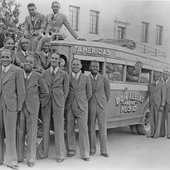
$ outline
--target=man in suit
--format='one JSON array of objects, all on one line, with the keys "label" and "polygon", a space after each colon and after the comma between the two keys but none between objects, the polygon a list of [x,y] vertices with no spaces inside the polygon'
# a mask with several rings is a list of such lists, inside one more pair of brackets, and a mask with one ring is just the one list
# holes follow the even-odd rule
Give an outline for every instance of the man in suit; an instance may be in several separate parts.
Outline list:
[{"label": "man in suit", "polygon": [[29,3],[27,6],[27,8],[29,12],[30,15],[25,18],[25,29],[24,36],[32,41],[32,43],[30,49],[30,50],[35,52],[36,50],[38,40],[41,38],[41,35],[39,34],[43,33],[40,31],[44,28],[43,27],[45,19],[45,16],[36,11],[36,7],[34,3]]},{"label": "man in suit", "polygon": [[162,136],[165,136],[165,121],[166,119],[166,125],[167,129],[166,130],[167,134],[166,135],[167,135],[167,139],[170,139],[170,80],[169,75],[170,75],[169,71],[165,70],[165,72],[164,70],[162,75],[163,79],[163,83],[165,84],[166,90],[166,98],[165,103],[164,114],[162,116],[162,123],[161,130]]},{"label": "man in suit", "polygon": [[92,95],[92,89],[89,77],[85,76],[81,72],[82,65],[80,60],[75,58],[74,60],[73,58],[71,65],[72,71],[70,77],[70,88],[68,96],[66,102],[67,123],[67,141],[68,157],[73,157],[76,153],[76,149],[75,128],[75,120],[77,120],[77,122],[79,130],[79,145],[81,158],[86,161],[89,161],[89,146],[88,129],[87,125],[88,113],[88,102]]},{"label": "man in suit", "polygon": [[6,165],[11,168],[17,170],[18,168],[17,162],[16,141],[16,131],[17,117],[18,111],[21,111],[23,102],[24,87],[24,83],[21,78],[19,74],[19,72],[20,68],[15,66],[16,65],[11,64],[12,60],[12,54],[10,50],[8,49],[3,49],[0,54],[1,58],[1,62],[2,66],[0,72],[0,164],[3,164],[4,160],[5,141],[4,140],[6,136]]},{"label": "man in suit", "polygon": [[41,50],[36,52],[37,63],[39,68],[40,68],[41,71],[46,70],[50,67],[50,63],[51,53],[52,53],[51,51],[51,47],[50,40],[48,39],[44,39],[44,42],[43,42]]},{"label": "man in suit", "polygon": [[22,71],[21,75],[25,84],[25,92],[22,110],[19,114],[18,117],[17,140],[18,162],[22,162],[24,158],[24,150],[25,138],[25,134],[27,134],[27,163],[29,167],[33,167],[36,157],[36,149],[37,129],[38,117],[40,102],[41,100],[41,105],[44,106],[44,101],[47,97],[49,93],[48,88],[42,75],[34,71],[33,72],[34,60],[33,56],[29,55],[26,58],[24,65],[24,70],[20,70]]},{"label": "man in suit", "polygon": [[151,132],[149,136],[146,137],[149,137],[158,138],[160,135],[161,129],[162,113],[164,109],[166,97],[166,91],[165,84],[163,84],[160,80],[161,76],[160,72],[154,72],[153,77],[154,82],[151,85],[150,83],[148,91],[149,93],[149,98],[150,112],[150,116]]},{"label": "man in suit", "polygon": [[46,16],[45,21],[43,27],[43,29],[47,34],[52,33],[59,33],[60,29],[64,24],[67,29],[72,35],[75,39],[78,39],[78,36],[72,28],[69,23],[66,16],[63,14],[59,12],[60,8],[60,3],[56,1],[52,2],[52,7],[51,7],[53,11],[53,13]]},{"label": "man in suit", "polygon": [[104,76],[100,74],[99,73],[99,62],[97,61],[91,61],[90,66],[90,72],[91,70],[90,78],[92,86],[92,96],[89,102],[89,123],[88,121],[89,126],[89,130],[90,150],[90,154],[91,156],[95,154],[96,150],[96,136],[95,131],[96,119],[97,121],[99,126],[99,130],[100,148],[101,156],[108,157],[107,148],[107,140],[106,121],[106,116],[105,109],[110,97],[110,85],[108,79]]},{"label": "man in suit", "polygon": [[64,111],[65,101],[68,94],[69,86],[69,81],[67,73],[59,68],[59,62],[60,58],[58,54],[54,52],[51,56],[50,61],[51,65],[49,69],[48,69],[43,72],[44,78],[46,82],[49,89],[50,94],[46,101],[46,107],[41,107],[42,114],[43,130],[43,138],[42,155],[40,155],[40,159],[42,159],[48,157],[49,147],[50,132],[51,118],[53,118],[54,129],[55,135],[55,144],[56,160],[59,164],[59,162],[63,162],[66,154],[65,144],[64,137]]}]

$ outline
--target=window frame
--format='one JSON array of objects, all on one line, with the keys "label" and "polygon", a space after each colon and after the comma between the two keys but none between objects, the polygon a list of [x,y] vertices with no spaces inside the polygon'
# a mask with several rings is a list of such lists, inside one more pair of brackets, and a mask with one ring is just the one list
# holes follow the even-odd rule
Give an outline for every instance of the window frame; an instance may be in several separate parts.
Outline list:
[{"label": "window frame", "polygon": [[92,34],[99,34],[99,16],[100,12],[99,11],[91,10],[90,9],[90,13],[89,28],[89,33]]},{"label": "window frame", "polygon": [[150,42],[149,41],[149,23],[147,22],[141,22],[141,42],[146,43]]}]

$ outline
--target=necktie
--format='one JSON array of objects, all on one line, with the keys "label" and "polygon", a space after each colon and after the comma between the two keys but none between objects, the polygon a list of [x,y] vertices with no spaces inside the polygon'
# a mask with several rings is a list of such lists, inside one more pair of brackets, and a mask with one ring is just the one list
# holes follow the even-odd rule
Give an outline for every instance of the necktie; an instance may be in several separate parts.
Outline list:
[{"label": "necktie", "polygon": [[26,75],[25,80],[25,85],[27,86],[28,85],[28,81],[29,81],[28,75]]},{"label": "necktie", "polygon": [[6,75],[6,68],[4,67],[2,71],[2,80],[4,80],[4,78]]},{"label": "necktie", "polygon": [[52,73],[52,77],[56,76],[55,75],[54,69],[53,68],[51,75]]},{"label": "necktie", "polygon": [[74,78],[77,82],[78,79],[78,76],[76,72]]}]

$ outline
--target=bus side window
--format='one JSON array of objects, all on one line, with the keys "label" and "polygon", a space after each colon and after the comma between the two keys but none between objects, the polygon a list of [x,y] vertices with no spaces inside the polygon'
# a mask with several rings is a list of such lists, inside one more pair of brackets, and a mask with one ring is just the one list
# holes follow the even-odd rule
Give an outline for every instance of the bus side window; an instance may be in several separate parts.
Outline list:
[{"label": "bus side window", "polygon": [[110,63],[106,63],[106,69],[105,74],[107,78],[111,81],[123,81],[123,68],[124,66],[120,64]]},{"label": "bus side window", "polygon": [[127,66],[126,75],[126,81],[129,82],[136,82],[136,84],[139,80],[139,76],[140,70],[139,69],[134,67],[135,66]]},{"label": "bus side window", "polygon": [[146,84],[150,83],[151,79],[151,70],[146,69],[142,68],[141,71],[140,79],[140,83],[146,83]]}]

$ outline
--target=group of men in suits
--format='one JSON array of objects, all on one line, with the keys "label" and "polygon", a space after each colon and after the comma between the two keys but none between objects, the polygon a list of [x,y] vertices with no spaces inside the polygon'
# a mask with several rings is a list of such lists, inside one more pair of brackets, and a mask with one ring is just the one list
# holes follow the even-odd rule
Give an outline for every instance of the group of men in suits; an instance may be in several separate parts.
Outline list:
[{"label": "group of men in suits", "polygon": [[159,72],[154,72],[153,77],[153,83],[150,84],[148,92],[149,92],[149,96],[150,114],[150,118],[151,132],[147,137],[155,138],[167,136],[167,139],[170,139],[170,89],[169,91],[170,85],[170,81],[169,77],[170,75],[169,71],[165,70],[162,74]]},{"label": "group of men in suits", "polygon": [[[107,149],[106,145],[107,141],[106,124],[106,118],[105,109],[109,99],[110,89],[109,82],[104,76],[99,74],[99,62],[95,61],[91,61],[90,68],[91,72],[90,76],[86,76],[81,73],[82,64],[80,60],[75,58],[71,63],[71,69],[72,71],[70,75],[59,67],[60,57],[58,53],[53,52],[50,57],[50,67],[43,70],[42,74],[38,73],[33,69],[35,65],[35,57],[31,54],[27,54],[27,56],[23,62],[23,69],[12,64],[13,60],[11,50],[7,49],[2,49],[0,52],[1,65],[0,74],[0,151],[0,164],[3,164],[4,160],[4,141],[6,137],[6,165],[11,168],[17,170],[18,168],[18,162],[23,162],[24,158],[24,153],[25,139],[27,143],[27,151],[26,155],[27,159],[27,163],[29,167],[33,167],[36,159],[36,148],[37,124],[39,109],[41,110],[43,130],[43,139],[41,151],[39,158],[42,159],[47,158],[49,149],[51,119],[53,120],[55,136],[55,143],[56,161],[61,162],[65,160],[66,152],[68,157],[73,157],[76,153],[75,124],[77,123],[79,130],[79,145],[81,158],[86,161],[89,161],[89,155],[93,156],[96,152],[95,129],[96,119],[98,120],[99,128],[100,148],[101,156],[108,157]],[[66,112],[66,144],[65,146],[64,131],[64,112]],[[28,45],[24,38],[22,43],[25,49]]]}]

